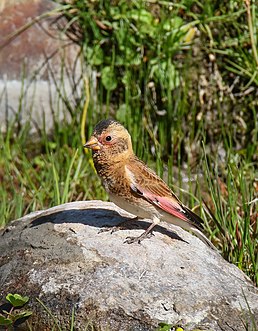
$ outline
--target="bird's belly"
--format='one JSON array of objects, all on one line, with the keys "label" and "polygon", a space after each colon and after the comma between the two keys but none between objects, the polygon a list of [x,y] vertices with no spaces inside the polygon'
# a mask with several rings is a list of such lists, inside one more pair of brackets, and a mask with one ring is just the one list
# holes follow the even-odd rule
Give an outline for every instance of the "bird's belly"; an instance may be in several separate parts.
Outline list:
[{"label": "bird's belly", "polygon": [[111,194],[109,193],[110,200],[115,203],[118,207],[125,210],[130,213],[141,218],[153,219],[154,216],[157,216],[157,212],[156,208],[149,203],[143,200],[141,204],[143,205],[138,204],[131,202],[130,202],[116,195]]}]

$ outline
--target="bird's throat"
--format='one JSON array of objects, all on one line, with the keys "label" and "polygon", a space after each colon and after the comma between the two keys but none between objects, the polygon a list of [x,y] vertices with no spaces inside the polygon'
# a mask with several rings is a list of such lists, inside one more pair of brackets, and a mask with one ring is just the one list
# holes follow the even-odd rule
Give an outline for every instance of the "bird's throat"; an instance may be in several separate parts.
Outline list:
[{"label": "bird's throat", "polygon": [[126,159],[125,157],[121,157],[121,154],[116,156],[117,155],[113,155],[110,159],[110,156],[104,154],[107,154],[105,153],[99,153],[95,152],[97,153],[93,153],[93,160],[95,168],[99,176],[104,180],[108,178],[112,178],[115,174],[120,173],[120,174],[124,172],[125,170]]}]

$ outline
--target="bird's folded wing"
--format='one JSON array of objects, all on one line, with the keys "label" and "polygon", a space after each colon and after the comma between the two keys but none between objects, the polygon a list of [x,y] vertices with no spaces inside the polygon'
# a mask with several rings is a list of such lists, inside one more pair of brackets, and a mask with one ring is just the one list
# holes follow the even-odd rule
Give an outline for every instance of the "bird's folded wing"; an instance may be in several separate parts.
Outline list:
[{"label": "bird's folded wing", "polygon": [[134,169],[137,164],[127,165],[126,166],[127,175],[130,183],[131,190],[136,194],[146,199],[146,200],[170,214],[182,220],[187,221],[189,220],[186,213],[184,208],[178,199],[163,180],[158,177],[154,172],[141,163],[139,164],[141,169]]},{"label": "bird's folded wing", "polygon": [[181,203],[180,201],[163,180],[159,177],[150,169],[144,164],[140,161],[126,165],[126,171],[128,179],[130,183],[130,187],[133,193],[145,199],[149,202],[158,207],[164,211],[200,229],[204,228],[203,227],[203,220],[197,215]]}]

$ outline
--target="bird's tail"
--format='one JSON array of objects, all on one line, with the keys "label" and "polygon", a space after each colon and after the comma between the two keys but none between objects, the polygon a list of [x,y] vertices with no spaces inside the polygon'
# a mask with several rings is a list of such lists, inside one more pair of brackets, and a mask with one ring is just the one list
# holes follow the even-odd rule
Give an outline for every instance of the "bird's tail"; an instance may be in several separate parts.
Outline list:
[{"label": "bird's tail", "polygon": [[212,243],[198,228],[194,227],[190,227],[190,229],[189,230],[193,232],[199,239],[212,249],[216,251],[218,251],[218,250]]},{"label": "bird's tail", "polygon": [[187,218],[186,216],[184,220],[178,218],[171,215],[165,214],[164,220],[182,228],[188,231],[190,231],[194,233],[199,239],[209,247],[214,250],[218,252],[218,250],[207,237],[203,234],[201,230],[202,224],[201,222],[203,222],[201,218],[187,208],[185,208]]},{"label": "bird's tail", "polygon": [[203,230],[203,221],[201,217],[196,214],[191,210],[185,206],[183,206],[185,214],[189,222],[185,228],[191,231],[203,242],[212,249],[218,251],[217,249],[212,243],[203,233],[201,230]]}]

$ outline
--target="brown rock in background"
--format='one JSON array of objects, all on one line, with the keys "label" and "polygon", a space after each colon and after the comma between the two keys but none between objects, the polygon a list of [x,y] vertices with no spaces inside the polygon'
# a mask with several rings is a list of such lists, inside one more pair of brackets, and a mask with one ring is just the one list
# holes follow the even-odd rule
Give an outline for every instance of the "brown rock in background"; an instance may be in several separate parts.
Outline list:
[{"label": "brown rock in background", "polygon": [[[60,82],[67,90],[67,95],[72,94],[72,87],[68,77],[70,75],[79,75],[81,70],[80,66],[74,71],[73,67],[74,61],[79,50],[78,46],[70,42],[56,27],[55,23],[56,15],[52,15],[43,19],[23,30],[24,26],[29,24],[36,18],[56,8],[56,4],[52,1],[46,0],[14,0],[10,1],[1,1],[0,6],[0,119],[2,123],[13,118],[16,113],[21,110],[19,114],[23,122],[30,118],[40,126],[43,118],[42,113],[44,111],[48,126],[47,129],[51,127],[51,106],[55,109],[55,105],[49,103],[53,102],[53,95],[56,95],[56,87],[53,81]],[[62,65],[67,68],[67,75],[62,78],[62,82],[60,81]],[[20,105],[20,101],[21,92],[23,95],[22,105]],[[50,99],[50,94],[52,94],[52,101]],[[20,32],[15,36],[17,31]]]}]

